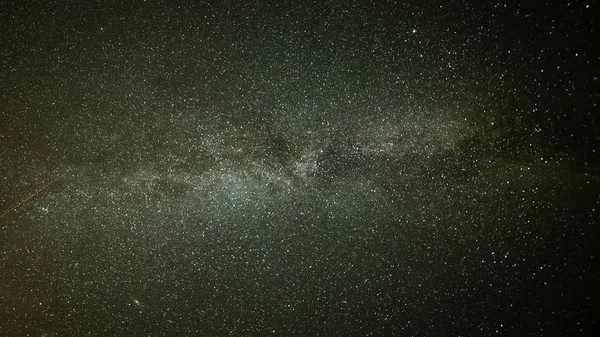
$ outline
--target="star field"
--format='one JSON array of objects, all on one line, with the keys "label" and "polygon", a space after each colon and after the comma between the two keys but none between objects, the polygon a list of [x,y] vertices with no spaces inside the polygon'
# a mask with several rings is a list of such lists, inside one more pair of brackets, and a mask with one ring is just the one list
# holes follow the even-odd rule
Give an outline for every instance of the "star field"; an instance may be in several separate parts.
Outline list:
[{"label": "star field", "polygon": [[0,11],[0,212],[34,196],[0,218],[0,336],[589,336],[597,332],[598,278],[595,250],[600,193],[598,106],[598,43],[595,32],[597,2],[572,1],[563,5],[471,2],[247,1],[240,3],[181,1],[105,2],[35,1],[5,4]]}]

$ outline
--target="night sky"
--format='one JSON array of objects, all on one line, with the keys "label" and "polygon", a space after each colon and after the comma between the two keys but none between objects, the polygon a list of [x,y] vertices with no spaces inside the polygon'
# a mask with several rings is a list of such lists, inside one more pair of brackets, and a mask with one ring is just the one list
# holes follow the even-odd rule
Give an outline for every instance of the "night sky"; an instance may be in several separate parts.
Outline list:
[{"label": "night sky", "polygon": [[277,1],[53,1],[2,1],[0,5],[0,213],[0,264],[0,336],[594,336],[598,333],[600,272],[597,253],[600,200],[600,57],[597,0],[544,3],[529,1]]}]

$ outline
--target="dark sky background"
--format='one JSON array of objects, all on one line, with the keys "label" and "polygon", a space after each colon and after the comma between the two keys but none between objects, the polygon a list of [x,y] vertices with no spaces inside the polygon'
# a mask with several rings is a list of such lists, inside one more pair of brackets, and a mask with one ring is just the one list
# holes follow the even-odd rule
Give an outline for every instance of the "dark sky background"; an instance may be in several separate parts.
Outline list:
[{"label": "dark sky background", "polygon": [[8,210],[60,176],[66,175],[0,219],[0,336],[595,336],[598,332],[600,274],[596,252],[600,204],[598,2],[468,1],[145,1],[2,1],[0,5],[0,213]]}]

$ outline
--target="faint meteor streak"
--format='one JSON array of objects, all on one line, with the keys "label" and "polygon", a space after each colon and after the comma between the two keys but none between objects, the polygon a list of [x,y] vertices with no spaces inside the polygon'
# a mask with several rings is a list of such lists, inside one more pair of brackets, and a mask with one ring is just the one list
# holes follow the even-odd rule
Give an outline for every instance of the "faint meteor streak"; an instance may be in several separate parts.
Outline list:
[{"label": "faint meteor streak", "polygon": [[1,219],[22,205],[26,203],[41,192],[49,187],[67,175],[67,173],[64,173],[64,174],[60,176],[48,184],[44,186],[31,195],[14,206],[1,215],[0,216]]}]

